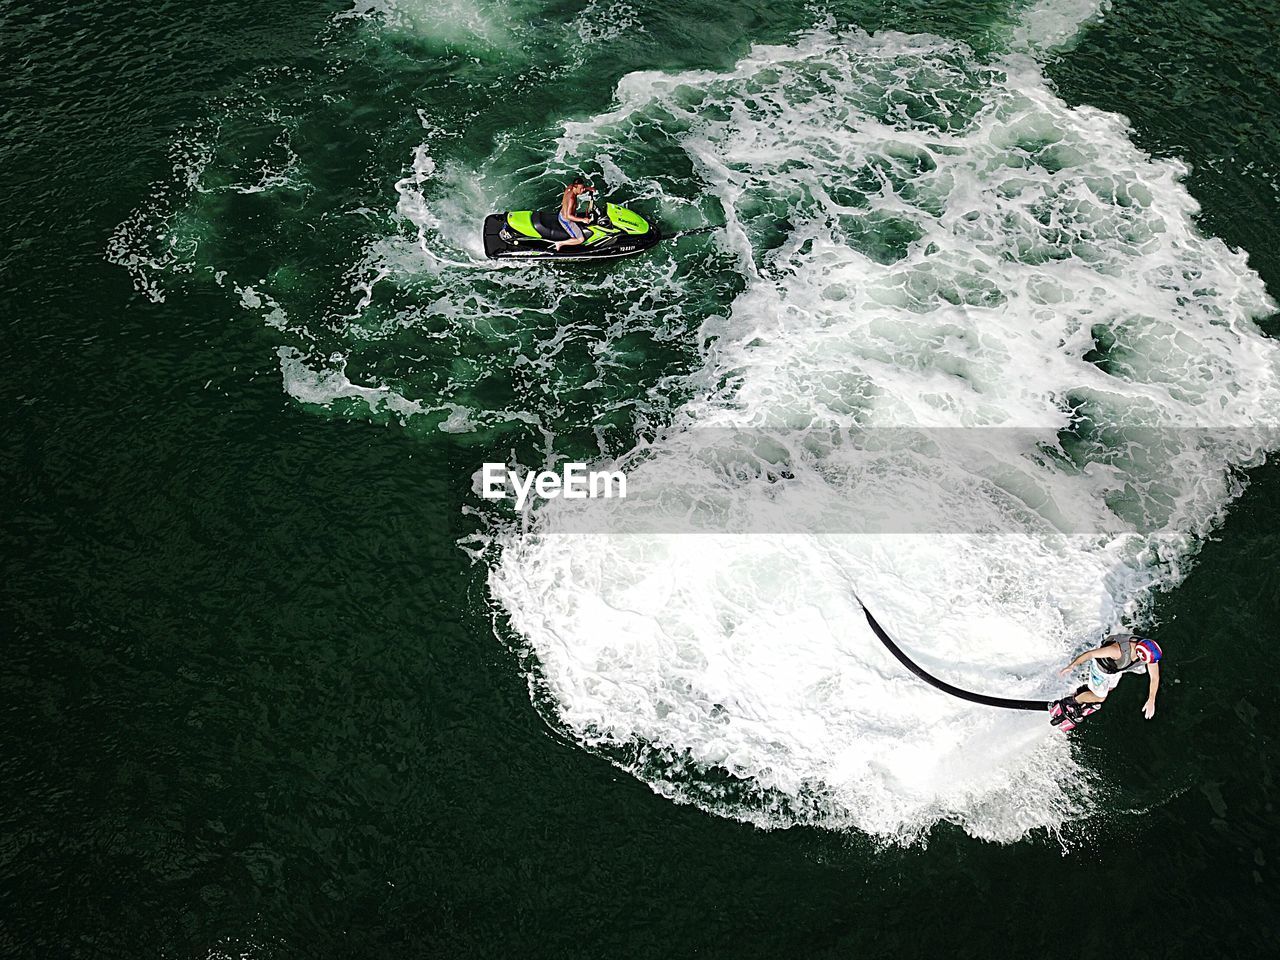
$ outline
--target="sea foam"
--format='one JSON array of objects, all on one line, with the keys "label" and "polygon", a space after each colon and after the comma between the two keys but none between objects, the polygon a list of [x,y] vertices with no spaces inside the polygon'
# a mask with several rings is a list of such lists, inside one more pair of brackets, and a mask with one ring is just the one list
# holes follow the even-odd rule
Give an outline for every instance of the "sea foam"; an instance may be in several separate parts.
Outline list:
[{"label": "sea foam", "polygon": [[[576,533],[582,504],[557,501],[538,511],[534,529],[508,531],[489,583],[503,614],[535,657],[534,698],[558,725],[670,797],[767,826],[809,822],[910,842],[946,820],[979,837],[1007,842],[1092,810],[1088,774],[1042,718],[952,700],[903,671],[870,634],[854,592],[924,664],[959,685],[1006,696],[1050,697],[1062,689],[1053,669],[1145,608],[1153,591],[1177,581],[1205,532],[1240,488],[1231,467],[1259,462],[1271,440],[1259,427],[1280,412],[1277,353],[1251,321],[1274,308],[1244,255],[1198,233],[1181,163],[1150,158],[1132,144],[1124,117],[1062,102],[1026,57],[984,65],[962,45],[933,37],[817,31],[789,46],[757,47],[729,73],[631,74],[619,84],[615,111],[566,126],[557,157],[608,156],[624,170],[631,143],[674,134],[725,214],[723,243],[747,282],[726,311],[703,322],[697,386],[661,436],[625,456],[634,486],[656,491],[649,509],[609,505],[611,537]],[[906,463],[829,438],[918,427],[983,437],[990,455],[953,461],[938,445],[921,444]],[[880,534],[862,505],[875,488],[909,488],[914,509],[959,523],[958,532]],[[654,531],[653,513],[683,518],[685,533]],[[1064,519],[1083,520],[1085,532],[1061,530]]]}]

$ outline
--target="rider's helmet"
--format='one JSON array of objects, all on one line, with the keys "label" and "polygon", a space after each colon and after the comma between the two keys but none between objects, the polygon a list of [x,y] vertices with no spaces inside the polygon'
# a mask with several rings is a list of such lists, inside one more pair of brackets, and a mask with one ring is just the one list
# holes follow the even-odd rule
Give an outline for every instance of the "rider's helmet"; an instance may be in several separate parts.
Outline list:
[{"label": "rider's helmet", "polygon": [[1158,662],[1162,657],[1162,651],[1158,644],[1154,641],[1149,639],[1141,639],[1136,641],[1135,646],[1135,653],[1138,659],[1147,664]]}]

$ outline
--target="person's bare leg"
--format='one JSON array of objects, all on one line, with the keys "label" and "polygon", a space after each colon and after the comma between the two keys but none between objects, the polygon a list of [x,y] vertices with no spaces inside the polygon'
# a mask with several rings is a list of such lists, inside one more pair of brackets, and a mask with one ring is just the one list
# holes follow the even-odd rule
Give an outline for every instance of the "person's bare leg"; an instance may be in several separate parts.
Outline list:
[{"label": "person's bare leg", "polygon": [[1085,690],[1075,696],[1076,701],[1083,704],[1094,703],[1100,703],[1104,702],[1105,698],[1099,696],[1090,690]]},{"label": "person's bare leg", "polygon": [[559,251],[566,246],[581,245],[584,241],[586,237],[578,237],[562,241],[556,242],[553,246],[553,250]]}]

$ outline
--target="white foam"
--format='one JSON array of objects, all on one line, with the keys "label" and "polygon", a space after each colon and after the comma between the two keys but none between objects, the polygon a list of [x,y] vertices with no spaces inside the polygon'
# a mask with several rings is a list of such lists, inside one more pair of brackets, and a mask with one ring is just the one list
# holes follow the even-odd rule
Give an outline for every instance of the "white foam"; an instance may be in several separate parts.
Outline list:
[{"label": "white foam", "polygon": [[579,44],[591,46],[605,44],[631,33],[647,32],[633,5],[625,0],[591,0],[570,24],[570,29],[575,33]]},{"label": "white foam", "polygon": [[282,306],[269,295],[259,291],[252,286],[235,287],[240,296],[240,304],[244,309],[261,312],[264,324],[278,330],[288,330],[288,317]]},{"label": "white foam", "polygon": [[[617,110],[567,127],[557,157],[625,153],[627,142],[653,128],[674,132],[724,209],[748,285],[729,310],[703,324],[704,364],[670,434],[632,455],[632,486],[653,489],[655,505],[704,530],[775,530],[751,535],[571,535],[580,502],[551,501],[532,533],[510,531],[489,579],[493,596],[536,658],[535,698],[571,733],[673,798],[769,826],[812,821],[908,842],[947,820],[982,838],[1006,841],[1080,817],[1090,809],[1089,776],[1043,719],[953,701],[904,672],[869,633],[852,591],[927,665],[955,683],[992,693],[1043,698],[1061,690],[1052,668],[1144,607],[1153,589],[1176,581],[1205,531],[1239,489],[1228,465],[1258,461],[1266,438],[1247,429],[1280,414],[1278,354],[1250,320],[1274,307],[1242,254],[1198,233],[1181,163],[1151,159],[1133,145],[1123,117],[1062,103],[1027,59],[984,67],[961,45],[931,37],[811,34],[788,47],[758,47],[729,73],[633,74],[619,84]],[[823,441],[830,427],[1013,427],[992,457],[953,463],[941,450],[877,478],[878,457]],[[1017,501],[1022,534],[871,536],[854,493],[876,482],[912,484],[917,507],[984,529]],[[1090,466],[1041,455],[1073,421],[1072,406],[1102,422],[1144,430],[1162,445],[1088,435]],[[728,427],[774,437],[794,475],[785,482],[722,465],[759,459]],[[1081,515],[1128,532],[1118,536],[1062,536],[1056,519]],[[799,517],[821,519],[830,535],[785,536]],[[652,518],[611,505],[617,530]]]},{"label": "white foam", "polygon": [[423,40],[464,47],[475,52],[509,53],[514,49],[522,4],[513,3],[493,4],[475,0],[355,0],[349,9],[334,16],[335,21],[366,21],[379,24],[385,28],[413,35]]},{"label": "white foam", "polygon": [[1039,57],[1069,49],[1078,38],[1084,25],[1101,19],[1111,5],[1110,0],[1034,0],[1022,14],[1010,34],[1008,43],[1010,50],[1031,54]]},{"label": "white foam", "polygon": [[425,404],[406,397],[402,392],[384,384],[363,384],[352,380],[347,375],[345,357],[336,355],[318,363],[290,346],[276,348],[285,393],[300,403],[328,408],[343,400],[359,400],[362,410],[371,416],[391,415],[403,421],[409,418],[444,413],[445,417],[435,428],[444,433],[464,433],[502,423],[524,423],[539,426],[541,420],[534,414],[521,409],[476,411],[454,403]]},{"label": "white foam", "polygon": [[308,365],[305,357],[292,347],[278,347],[277,352],[285,391],[299,402],[328,407],[342,398],[362,400],[373,414],[385,408],[404,414],[425,413],[425,409],[383,386],[367,386],[352,381],[347,377],[340,361],[335,366],[316,369]]},{"label": "white foam", "polygon": [[197,132],[179,137],[170,147],[170,156],[173,174],[169,179],[152,184],[150,196],[141,204],[116,228],[108,242],[105,253],[106,259],[126,269],[131,276],[136,290],[154,302],[163,302],[165,298],[162,280],[167,275],[190,274],[194,268],[198,239],[189,230],[184,218],[184,205],[198,188],[205,169],[212,160],[213,152],[207,140]]},{"label": "white foam", "polygon": [[[541,187],[589,162],[677,227],[723,215],[720,235],[618,266],[584,293],[547,272],[497,268],[484,260],[474,212],[532,203],[526,145],[515,139],[478,171],[433,159],[434,126],[397,187],[397,213],[413,230],[373,238],[349,273],[351,295],[320,317],[288,316],[260,279],[224,280],[245,307],[293,336],[278,351],[283,387],[297,401],[360,417],[431,418],[446,433],[527,425],[542,441],[536,457],[557,460],[559,433],[591,423],[606,456],[601,416],[626,414],[638,444],[628,457],[640,510],[617,510],[612,528],[651,531],[654,514],[709,531],[698,535],[574,536],[577,504],[561,501],[540,512],[533,532],[507,531],[489,580],[492,594],[536,658],[535,701],[571,733],[672,798],[770,827],[810,821],[910,842],[942,820],[1002,842],[1088,814],[1090,776],[1039,719],[952,702],[904,673],[870,635],[851,595],[855,589],[917,658],[951,681],[990,692],[1044,697],[1055,690],[1051,668],[1179,578],[1204,533],[1241,487],[1226,465],[1255,463],[1265,445],[1248,427],[1279,412],[1276,355],[1249,320],[1273,307],[1243,255],[1198,233],[1181,163],[1152,160],[1133,146],[1123,117],[1062,103],[1029,57],[1052,55],[1099,7],[1083,2],[1034,5],[1011,35],[1009,61],[985,66],[961,45],[931,37],[814,33],[786,46],[757,47],[729,72],[633,73],[618,84],[616,110],[565,125]],[[108,250],[150,297],[163,298],[156,275],[194,270],[197,234],[182,203],[201,190],[294,189],[302,184],[287,137],[206,185],[210,147],[179,142],[173,181],[119,228]],[[506,56],[522,31],[520,15],[490,4],[368,0],[348,12],[424,38]],[[831,442],[828,431],[903,426],[1014,427],[979,457],[928,445],[898,459]],[[896,492],[964,529],[1020,530],[996,535],[878,536],[893,513],[865,508],[867,492]],[[634,333],[699,352],[699,366],[638,383],[618,344]],[[1050,456],[1071,409],[1161,441],[1155,450],[1081,431],[1089,465]],[[523,386],[511,403],[471,389],[495,373]],[[1214,434],[1158,432],[1172,425],[1227,427]],[[1122,536],[1064,536],[1074,522]],[[686,306],[709,291],[732,291],[720,305]],[[766,476],[771,463],[789,466],[789,480]]]}]

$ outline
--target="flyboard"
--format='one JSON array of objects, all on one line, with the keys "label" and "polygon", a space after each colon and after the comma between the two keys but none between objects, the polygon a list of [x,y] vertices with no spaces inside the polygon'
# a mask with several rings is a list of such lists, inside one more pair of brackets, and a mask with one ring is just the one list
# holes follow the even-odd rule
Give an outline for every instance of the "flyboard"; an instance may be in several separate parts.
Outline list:
[{"label": "flyboard", "polygon": [[863,610],[869,625],[876,636],[903,666],[918,677],[936,688],[955,697],[975,703],[999,708],[1041,712],[1048,711],[1051,724],[1065,731],[1073,729],[1086,717],[1100,709],[1101,704],[1081,703],[1075,698],[1088,687],[1082,686],[1071,695],[1055,701],[1021,699],[1000,697],[964,690],[930,674],[908,656],[887,633],[860,599],[855,596]]}]

